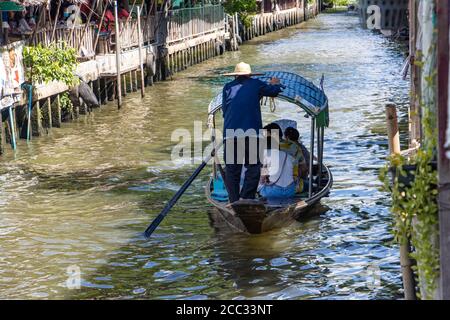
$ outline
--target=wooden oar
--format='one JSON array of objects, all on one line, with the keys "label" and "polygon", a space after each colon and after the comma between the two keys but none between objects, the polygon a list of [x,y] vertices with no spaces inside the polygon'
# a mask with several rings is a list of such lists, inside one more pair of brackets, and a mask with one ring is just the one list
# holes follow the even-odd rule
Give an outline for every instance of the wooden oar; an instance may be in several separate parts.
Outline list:
[{"label": "wooden oar", "polygon": [[145,237],[149,238],[162,221],[179,199],[204,168],[207,164],[215,155],[216,151],[221,145],[218,146],[218,147],[212,150],[211,154],[206,157],[199,166],[189,178],[182,186],[173,197],[166,205],[163,209],[147,228],[145,231]]}]

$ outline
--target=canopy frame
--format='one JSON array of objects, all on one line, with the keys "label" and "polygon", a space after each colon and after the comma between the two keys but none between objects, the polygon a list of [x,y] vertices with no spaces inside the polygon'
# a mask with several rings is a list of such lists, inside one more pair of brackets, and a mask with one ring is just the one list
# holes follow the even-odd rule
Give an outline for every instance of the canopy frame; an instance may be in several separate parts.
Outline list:
[{"label": "canopy frame", "polygon": [[[324,128],[329,126],[328,103],[328,99],[323,90],[323,75],[321,82],[321,89],[311,82],[298,75],[287,72],[278,72],[267,72],[262,76],[255,77],[267,82],[273,77],[279,78],[281,83],[284,88],[283,92],[279,94],[277,98],[288,102],[297,106],[305,112],[307,116],[311,118],[310,156],[309,163],[309,176],[308,197],[310,198],[314,195],[315,189],[313,183],[313,176],[315,145],[317,142],[317,183],[318,181],[317,189],[320,189],[322,177],[323,159],[324,133]],[[209,120],[212,131],[212,139],[215,140],[215,118],[217,111],[221,110],[222,104],[222,93],[220,93],[213,98],[208,107]],[[219,159],[215,158],[213,162],[213,172],[216,174],[215,168]]]}]

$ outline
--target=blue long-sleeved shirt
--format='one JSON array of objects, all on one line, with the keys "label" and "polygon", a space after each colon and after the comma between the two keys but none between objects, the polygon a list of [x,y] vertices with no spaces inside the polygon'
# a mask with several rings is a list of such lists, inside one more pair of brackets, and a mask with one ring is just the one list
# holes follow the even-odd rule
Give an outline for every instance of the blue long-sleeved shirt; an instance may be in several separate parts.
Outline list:
[{"label": "blue long-sleeved shirt", "polygon": [[237,77],[236,79],[226,84],[223,89],[222,106],[224,121],[224,136],[227,136],[227,129],[241,129],[246,132],[249,129],[255,129],[257,134],[259,129],[262,129],[262,121],[260,105],[260,99],[264,96],[275,97],[282,91],[280,85],[270,85],[258,79],[243,77]]}]

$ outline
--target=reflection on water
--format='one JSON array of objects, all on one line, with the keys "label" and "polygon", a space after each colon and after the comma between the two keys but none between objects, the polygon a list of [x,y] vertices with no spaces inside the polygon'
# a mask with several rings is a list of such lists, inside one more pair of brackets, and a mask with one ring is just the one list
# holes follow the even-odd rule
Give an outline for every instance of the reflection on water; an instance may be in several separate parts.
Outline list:
[{"label": "reflection on water", "polygon": [[[259,298],[282,299],[326,298],[396,298],[401,296],[401,283],[397,249],[392,243],[388,196],[378,191],[377,170],[382,164],[387,148],[384,126],[384,104],[391,99],[405,110],[408,100],[408,83],[400,79],[399,73],[404,57],[397,44],[358,28],[357,18],[342,14],[324,15],[301,26],[286,29],[260,38],[243,46],[239,52],[230,52],[178,74],[171,80],[147,89],[145,100],[137,94],[128,95],[120,112],[111,104],[76,122],[65,124],[63,129],[53,129],[50,136],[36,139],[28,145],[21,140],[16,154],[8,153],[0,162],[0,298],[183,298],[192,299],[215,298],[246,299]],[[229,69],[240,60],[250,63],[255,70],[285,70],[299,73],[315,81],[325,74],[325,89],[330,99],[331,123],[325,139],[325,160],[332,168],[335,181],[330,197],[323,202],[332,209],[320,216],[284,229],[253,236],[222,234],[209,226],[207,204],[202,191],[208,174],[202,174],[149,241],[142,238],[142,231],[193,170],[192,164],[170,162],[172,131],[177,128],[192,129],[194,120],[206,121],[206,109],[210,98],[219,91],[224,79],[210,79],[211,75]],[[280,117],[297,117],[305,141],[309,141],[306,120],[286,105],[279,104],[276,111]],[[68,266],[78,266],[81,271],[81,289],[70,290],[66,288]],[[381,277],[381,285],[369,286],[368,267],[378,271]],[[267,120],[275,117],[267,110],[263,111]]]}]

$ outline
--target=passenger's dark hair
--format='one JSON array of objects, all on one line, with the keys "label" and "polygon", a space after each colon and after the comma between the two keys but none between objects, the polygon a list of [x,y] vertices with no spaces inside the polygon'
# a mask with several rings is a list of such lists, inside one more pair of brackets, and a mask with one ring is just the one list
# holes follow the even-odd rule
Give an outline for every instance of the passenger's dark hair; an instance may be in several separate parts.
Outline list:
[{"label": "passenger's dark hair", "polygon": [[266,148],[268,149],[272,149],[272,139],[275,138],[271,136],[271,131],[274,130],[278,130],[278,140],[276,144],[278,147],[279,149],[279,142],[281,139],[283,135],[282,129],[281,128],[278,124],[274,123],[270,123],[263,128],[264,129],[267,131]]},{"label": "passenger's dark hair", "polygon": [[285,137],[293,141],[298,141],[300,135],[298,130],[292,127],[288,127],[285,131],[284,133]]},{"label": "passenger's dark hair", "polygon": [[283,136],[283,132],[281,128],[278,124],[274,123],[270,123],[266,125],[263,129],[267,130],[269,132],[272,130],[278,130],[279,132],[279,138],[281,139]]}]

